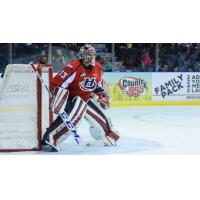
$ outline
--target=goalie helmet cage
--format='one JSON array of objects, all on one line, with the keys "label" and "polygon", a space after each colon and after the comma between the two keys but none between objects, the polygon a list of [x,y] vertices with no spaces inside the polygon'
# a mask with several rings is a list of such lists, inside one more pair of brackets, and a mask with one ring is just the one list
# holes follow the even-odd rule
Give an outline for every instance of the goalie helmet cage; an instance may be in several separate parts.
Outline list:
[{"label": "goalie helmet cage", "polygon": [[[41,151],[42,149],[41,142],[42,136],[48,127],[53,121],[53,113],[49,111],[50,96],[46,92],[43,87],[41,82],[38,78],[35,72],[30,64],[9,64],[6,68],[2,82],[0,85],[0,152],[8,152],[31,151]],[[51,92],[50,80],[53,76],[53,68],[51,65],[47,65],[35,64],[34,66],[42,77],[46,85],[48,85]]]}]

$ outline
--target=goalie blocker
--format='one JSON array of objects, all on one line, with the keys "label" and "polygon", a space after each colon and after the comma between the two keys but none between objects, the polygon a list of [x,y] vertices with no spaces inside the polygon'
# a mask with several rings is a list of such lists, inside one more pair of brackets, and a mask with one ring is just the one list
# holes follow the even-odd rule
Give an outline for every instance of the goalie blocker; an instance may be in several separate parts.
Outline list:
[{"label": "goalie blocker", "polygon": [[[84,117],[90,126],[89,130],[92,137],[99,143],[109,146],[115,145],[119,138],[119,134],[114,130],[111,122],[109,117],[108,117],[95,99],[96,98],[92,98],[87,102],[86,102],[78,96],[76,97],[68,96],[68,91],[62,88],[56,88],[54,94],[53,98],[50,108],[57,114],[64,104],[65,108],[64,109],[68,115],[76,129]],[[47,145],[51,147],[51,151],[60,151],[60,145],[71,133],[69,129],[65,125],[63,121],[59,115],[56,119],[48,129],[44,135],[42,142],[43,146]],[[63,99],[67,102],[65,106]]]}]

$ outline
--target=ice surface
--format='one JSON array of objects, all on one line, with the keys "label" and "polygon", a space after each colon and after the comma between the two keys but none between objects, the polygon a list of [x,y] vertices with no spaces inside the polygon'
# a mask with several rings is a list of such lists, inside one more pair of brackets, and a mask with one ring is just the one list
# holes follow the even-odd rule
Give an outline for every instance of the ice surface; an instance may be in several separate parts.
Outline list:
[{"label": "ice surface", "polygon": [[[102,155],[125,154],[200,154],[200,106],[166,106],[164,107],[139,107],[117,108],[113,108],[108,111],[115,127],[121,134],[121,139],[116,147],[93,146],[89,147],[77,145],[72,136],[65,141],[62,146],[62,151],[58,153],[35,152],[10,153],[13,154],[42,154],[49,155],[47,154],[76,155]],[[78,131],[84,141],[91,141],[92,139],[89,134],[87,122],[83,121]]]}]

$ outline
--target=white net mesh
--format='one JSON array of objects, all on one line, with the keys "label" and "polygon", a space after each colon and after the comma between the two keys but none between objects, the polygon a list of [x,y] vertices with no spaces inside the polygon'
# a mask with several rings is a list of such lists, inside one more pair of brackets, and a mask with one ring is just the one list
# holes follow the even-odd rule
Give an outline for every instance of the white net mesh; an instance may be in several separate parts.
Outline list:
[{"label": "white net mesh", "polygon": [[[38,87],[37,76],[30,65],[24,65],[19,64],[15,65],[7,65],[5,73],[3,79],[0,86],[0,149],[27,149],[38,148],[38,105],[38,100],[37,96],[38,92]],[[42,111],[43,115],[42,118],[44,121],[43,132],[45,129],[49,124],[48,102],[49,98],[47,94],[42,100]],[[48,80],[48,70],[44,77],[45,77],[46,81]]]}]

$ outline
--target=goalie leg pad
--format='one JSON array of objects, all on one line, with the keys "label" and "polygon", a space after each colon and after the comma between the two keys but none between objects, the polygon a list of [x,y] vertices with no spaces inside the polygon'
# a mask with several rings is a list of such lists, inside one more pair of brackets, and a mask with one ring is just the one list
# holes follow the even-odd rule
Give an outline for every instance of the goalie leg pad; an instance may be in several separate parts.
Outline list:
[{"label": "goalie leg pad", "polygon": [[68,96],[69,95],[69,91],[65,89],[60,87],[56,87],[53,93],[53,98],[52,96],[51,103],[49,109],[55,113],[56,114],[57,114],[61,112],[63,112],[64,109],[66,105]]},{"label": "goalie leg pad", "polygon": [[[55,121],[54,121],[45,134],[43,138],[43,143],[48,143],[48,145],[55,146],[57,149],[57,146],[69,136],[71,132],[70,131],[62,120],[60,116],[59,115]],[[87,108],[87,106],[86,102],[79,97],[74,97],[76,98],[69,98],[65,110],[72,122],[75,127],[77,127],[84,116]]]},{"label": "goalie leg pad", "polygon": [[119,137],[119,133],[116,133],[118,132],[114,130],[110,119],[105,113],[101,107],[97,105],[95,101],[92,99],[88,101],[88,107],[86,113],[85,118],[88,122],[90,125],[90,133],[93,138],[97,140],[102,140],[106,141],[106,144],[111,145],[113,145],[118,141]]},{"label": "goalie leg pad", "polygon": [[61,132],[62,131],[67,131],[63,129],[65,128],[65,126],[61,118],[59,117],[57,117],[57,118],[51,125],[47,130],[44,135],[42,141],[42,145],[44,146],[48,145],[52,147],[52,148],[57,150],[58,152],[60,149],[60,148],[57,140],[54,139],[54,135],[57,133]]}]

